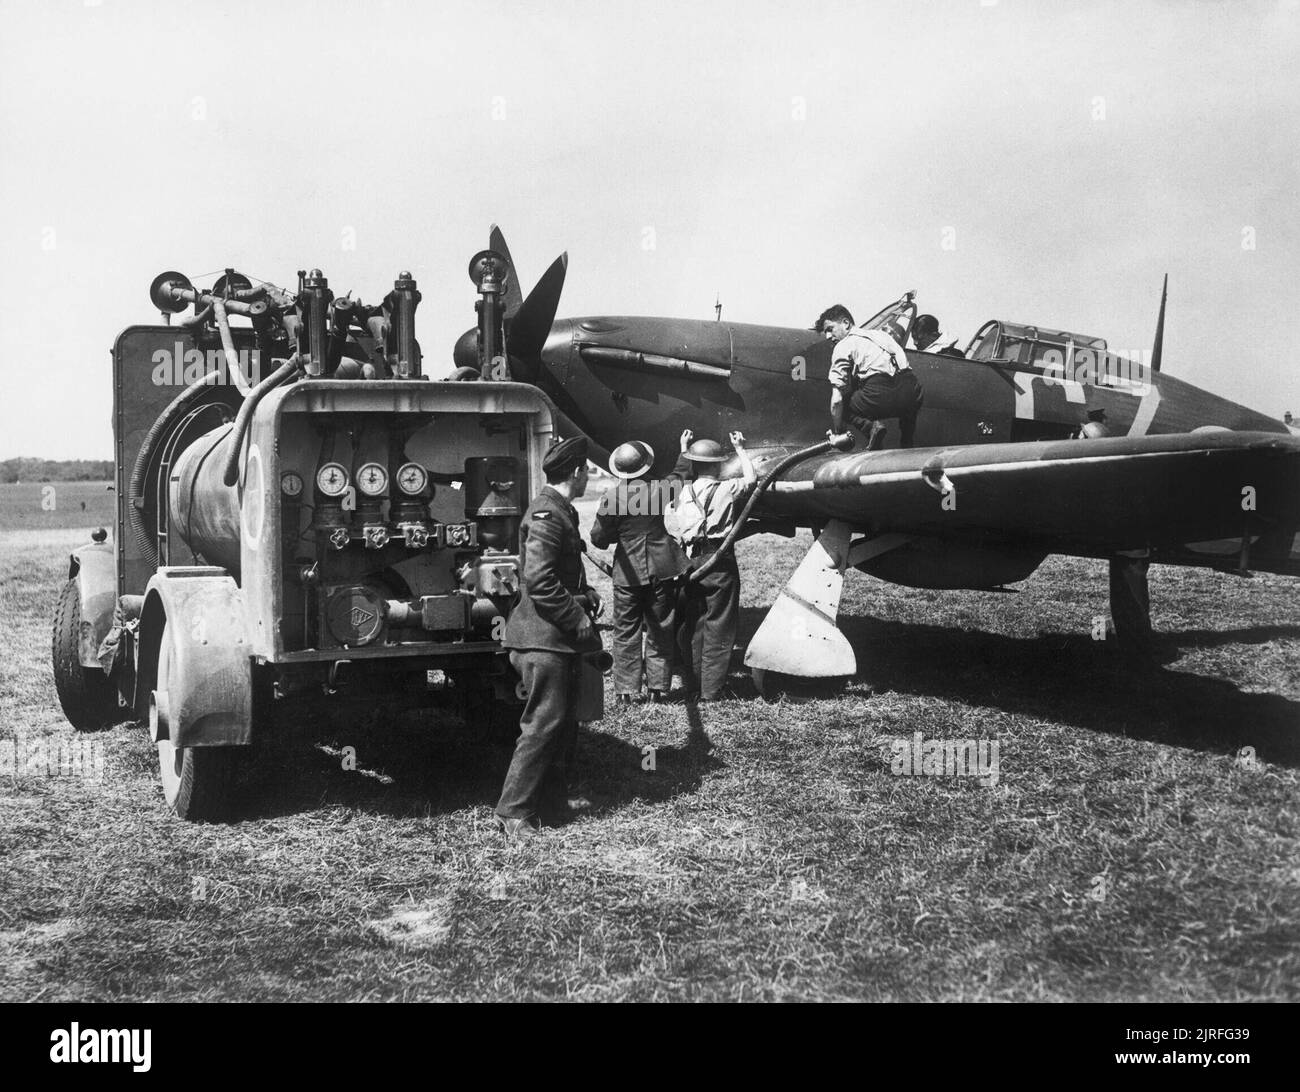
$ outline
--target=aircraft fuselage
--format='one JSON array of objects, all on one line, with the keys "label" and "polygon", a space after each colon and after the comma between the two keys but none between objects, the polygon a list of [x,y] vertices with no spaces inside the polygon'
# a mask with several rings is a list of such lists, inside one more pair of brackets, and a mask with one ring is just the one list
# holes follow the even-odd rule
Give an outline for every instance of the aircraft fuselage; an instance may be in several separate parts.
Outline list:
[{"label": "aircraft fuselage", "polygon": [[[563,412],[599,446],[607,450],[631,437],[646,441],[657,451],[656,474],[672,468],[682,429],[723,441],[731,430],[742,430],[749,446],[805,446],[823,438],[830,423],[828,374],[833,345],[809,330],[734,323],[635,317],[604,316],[555,321],[542,353],[544,372],[537,379]],[[1153,435],[1213,427],[1242,431],[1287,432],[1283,423],[1162,373],[1146,372],[1137,383],[1128,376],[1067,379],[1064,372],[1001,361],[978,361],[909,350],[908,358],[924,390],[924,403],[916,427],[916,447],[934,447],[1064,439],[1092,419],[1102,418],[1109,436]],[[897,447],[899,436],[896,422],[887,433],[885,447]]]}]

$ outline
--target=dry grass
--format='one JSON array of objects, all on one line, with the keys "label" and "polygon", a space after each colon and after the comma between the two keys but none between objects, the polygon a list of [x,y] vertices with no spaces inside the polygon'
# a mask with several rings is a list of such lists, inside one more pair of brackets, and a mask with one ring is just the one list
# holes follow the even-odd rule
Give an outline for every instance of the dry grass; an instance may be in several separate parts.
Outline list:
[{"label": "dry grass", "polygon": [[[241,783],[241,822],[217,826],[185,825],[164,811],[152,750],[136,725],[99,732],[108,754],[104,781],[0,776],[0,998],[9,1000],[666,999],[1154,1000],[1295,999],[1300,978],[1300,885],[1297,765],[1300,760],[1300,610],[1290,581],[1154,569],[1154,624],[1172,635],[1161,671],[1126,671],[1109,646],[1088,639],[1093,617],[1106,611],[1104,567],[1058,558],[1016,595],[916,592],[851,575],[844,609],[863,675],[838,691],[810,690],[770,705],[752,698],[703,707],[694,726],[684,706],[640,707],[608,718],[581,738],[589,809],[521,851],[503,846],[490,815],[509,753],[444,709],[403,710],[395,701],[279,709],[277,732]],[[68,740],[49,674],[49,616],[76,530],[0,534],[0,600],[13,635],[0,684],[0,734]],[[1001,783],[993,790],[967,779],[892,776],[881,744],[918,731],[929,737],[998,739]],[[741,545],[748,632],[805,543],[754,539]],[[337,751],[356,747],[359,771],[342,770]],[[1234,756],[1249,745],[1259,759],[1252,769]],[[643,770],[644,747],[654,747],[655,770]]]}]

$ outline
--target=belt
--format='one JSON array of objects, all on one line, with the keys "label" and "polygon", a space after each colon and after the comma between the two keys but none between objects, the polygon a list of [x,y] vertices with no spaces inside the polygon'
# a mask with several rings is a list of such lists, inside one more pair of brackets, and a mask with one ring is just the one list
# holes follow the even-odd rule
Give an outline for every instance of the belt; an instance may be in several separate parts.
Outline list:
[{"label": "belt", "polygon": [[687,551],[689,557],[693,559],[703,555],[715,552],[718,548],[725,540],[726,536],[707,537],[702,543],[697,544],[693,543],[688,546]]}]

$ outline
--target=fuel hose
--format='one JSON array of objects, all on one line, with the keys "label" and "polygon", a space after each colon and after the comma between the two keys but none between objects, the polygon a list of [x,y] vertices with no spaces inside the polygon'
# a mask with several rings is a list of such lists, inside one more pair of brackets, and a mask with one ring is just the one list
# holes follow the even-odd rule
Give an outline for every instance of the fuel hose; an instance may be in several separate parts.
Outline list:
[{"label": "fuel hose", "polygon": [[850,433],[845,433],[792,453],[781,460],[761,479],[739,516],[734,521],[721,545],[703,564],[692,571],[688,577],[689,582],[696,583],[711,572],[725,553],[732,548],[753,507],[772,482],[792,467],[801,462],[832,450],[848,451],[852,449],[855,441]]}]

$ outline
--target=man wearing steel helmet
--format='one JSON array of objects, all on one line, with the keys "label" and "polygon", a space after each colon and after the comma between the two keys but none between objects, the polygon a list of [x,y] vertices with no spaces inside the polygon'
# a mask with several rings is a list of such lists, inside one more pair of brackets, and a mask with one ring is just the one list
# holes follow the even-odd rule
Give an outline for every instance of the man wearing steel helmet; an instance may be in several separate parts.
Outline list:
[{"label": "man wearing steel helmet", "polygon": [[664,527],[664,513],[681,484],[680,476],[658,481],[646,478],[656,458],[652,447],[641,441],[630,441],[613,449],[608,468],[620,480],[604,494],[589,538],[598,549],[614,544],[613,575],[614,683],[617,703],[630,705],[641,693],[643,679],[651,702],[661,701],[671,682],[677,580],[689,568],[685,553]]},{"label": "man wearing steel helmet", "polygon": [[912,447],[916,419],[922,403],[922,391],[899,341],[902,331],[857,328],[849,310],[837,303],[823,312],[816,323],[816,329],[835,344],[829,376],[832,392],[830,407],[833,433],[842,433],[846,400],[852,424],[868,435],[868,450],[883,446],[885,428],[879,421],[892,417],[899,418],[902,448]]},{"label": "man wearing steel helmet", "polygon": [[576,706],[581,655],[603,647],[590,617],[600,611],[600,601],[586,585],[577,515],[571,502],[584,494],[588,481],[586,438],[578,437],[556,442],[543,459],[542,468],[548,483],[531,503],[521,522],[519,535],[522,564],[519,601],[511,611],[504,632],[504,645],[527,693],[519,737],[496,810],[507,838],[514,841],[535,835],[542,812],[562,813],[567,807],[567,782],[575,756],[577,736]]},{"label": "man wearing steel helmet", "polygon": [[[687,586],[680,639],[689,700],[715,701],[723,697],[739,620],[740,577],[733,547],[729,548],[705,576]],[[699,561],[700,566],[720,549],[746,498],[758,480],[755,469],[743,445],[745,437],[738,431],[729,434],[743,473],[740,478],[719,479],[719,471],[728,457],[719,443],[705,439],[692,442],[693,434],[688,430],[682,434],[683,452],[677,468],[684,473],[688,463],[694,470],[695,478],[683,489],[675,509],[689,557]]]}]

